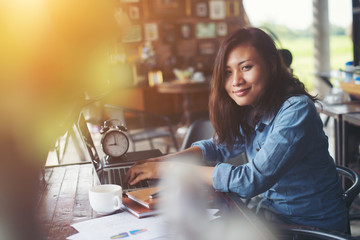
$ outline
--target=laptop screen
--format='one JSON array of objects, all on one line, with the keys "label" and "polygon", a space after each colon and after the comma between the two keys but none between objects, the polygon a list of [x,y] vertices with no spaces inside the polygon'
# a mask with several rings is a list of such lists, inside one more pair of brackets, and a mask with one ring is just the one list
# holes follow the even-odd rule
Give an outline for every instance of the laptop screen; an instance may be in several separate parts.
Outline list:
[{"label": "laptop screen", "polygon": [[78,122],[78,126],[81,136],[88,151],[90,155],[91,160],[94,166],[96,171],[102,169],[102,163],[96,149],[93,141],[83,113],[80,113],[79,119]]}]

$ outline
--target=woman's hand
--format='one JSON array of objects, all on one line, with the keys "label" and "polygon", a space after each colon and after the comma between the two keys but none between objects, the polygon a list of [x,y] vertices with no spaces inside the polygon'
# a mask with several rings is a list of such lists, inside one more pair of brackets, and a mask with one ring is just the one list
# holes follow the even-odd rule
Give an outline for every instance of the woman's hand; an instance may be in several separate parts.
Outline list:
[{"label": "woman's hand", "polygon": [[[185,164],[188,165],[188,163],[172,162],[161,162],[163,161],[151,162],[150,161],[142,164],[135,165],[129,169],[125,178],[125,181],[132,185],[137,183],[142,180],[149,179],[158,179],[163,175],[164,171],[168,171],[172,168],[179,168],[184,167]],[[212,187],[212,173],[215,167],[200,166],[191,164],[191,167],[196,169],[198,179],[206,183]]]},{"label": "woman's hand", "polygon": [[169,160],[173,154],[168,154],[170,155],[160,157],[156,157],[138,161],[131,167],[127,173],[125,178],[125,182],[130,183],[128,184],[133,185],[142,180],[147,179],[153,179],[160,178],[160,165],[162,168],[170,165],[170,162],[166,162],[166,160]]},{"label": "woman's hand", "polygon": [[176,161],[180,159],[186,159],[190,157],[188,156],[193,156],[193,158],[197,158],[202,159],[202,153],[200,147],[194,146],[196,147],[191,147],[187,149],[180,152],[174,153],[159,157],[152,158],[144,160],[138,161],[129,169],[125,178],[125,181],[131,185],[135,184],[142,180],[149,179],[155,179],[160,178],[164,171],[169,171],[171,167],[176,167],[175,164],[184,164]]},{"label": "woman's hand", "polygon": [[160,174],[162,168],[169,167],[168,165],[172,163],[157,161],[150,161],[150,159],[143,163],[139,163],[131,167],[127,173],[125,178],[125,182],[130,183],[128,184],[133,185],[137,183],[142,180],[149,179],[155,179],[160,178],[161,174],[161,172]]}]

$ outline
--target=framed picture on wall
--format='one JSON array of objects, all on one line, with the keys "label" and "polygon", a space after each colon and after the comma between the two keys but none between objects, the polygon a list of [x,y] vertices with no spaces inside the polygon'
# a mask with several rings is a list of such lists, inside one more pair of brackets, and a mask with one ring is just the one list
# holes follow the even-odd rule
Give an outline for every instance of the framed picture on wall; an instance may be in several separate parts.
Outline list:
[{"label": "framed picture on wall", "polygon": [[205,38],[212,38],[216,37],[216,26],[214,22],[209,22],[211,23],[197,23],[196,26],[196,38],[202,39]]},{"label": "framed picture on wall", "polygon": [[171,44],[175,42],[176,40],[176,27],[175,23],[163,23],[161,27],[161,30],[162,40],[164,43]]},{"label": "framed picture on wall", "polygon": [[139,5],[134,5],[132,4],[128,6],[128,10],[129,14],[128,15],[131,21],[132,20],[140,20],[141,12],[140,14],[140,9]]},{"label": "framed picture on wall", "polygon": [[158,35],[158,27],[156,23],[148,23],[144,25],[145,31],[145,40],[148,41],[154,41],[158,40],[159,36]]},{"label": "framed picture on wall", "polygon": [[140,25],[134,25],[130,27],[125,31],[125,32],[123,36],[122,41],[124,43],[131,43],[138,42],[142,41],[142,29]]},{"label": "framed picture on wall", "polygon": [[217,36],[226,36],[228,34],[228,30],[227,23],[225,22],[218,22],[216,25],[216,32]]},{"label": "framed picture on wall", "polygon": [[163,75],[162,71],[158,70],[159,71],[150,71],[148,74],[148,78],[149,86],[151,87],[155,85],[163,83]]},{"label": "framed picture on wall", "polygon": [[144,8],[146,18],[151,19],[156,19],[173,18],[185,16],[186,9],[186,5],[189,1],[179,0],[144,0],[145,7]]},{"label": "framed picture on wall", "polygon": [[183,39],[189,39],[193,37],[193,29],[192,24],[188,23],[182,23],[184,24],[179,24],[179,36]]},{"label": "framed picture on wall", "polygon": [[225,1],[221,0],[211,0],[213,1],[209,1],[209,13],[210,19],[224,19],[226,15],[225,5]]},{"label": "framed picture on wall", "polygon": [[240,15],[240,8],[239,1],[235,0],[227,0],[226,5],[226,16],[229,17],[236,17]]},{"label": "framed picture on wall", "polygon": [[208,17],[208,2],[206,1],[199,1],[195,2],[194,10],[195,14],[196,17],[200,17],[203,18]]},{"label": "framed picture on wall", "polygon": [[217,42],[214,40],[208,40],[206,41],[200,41],[198,44],[198,53],[201,55],[215,55],[217,51]]}]

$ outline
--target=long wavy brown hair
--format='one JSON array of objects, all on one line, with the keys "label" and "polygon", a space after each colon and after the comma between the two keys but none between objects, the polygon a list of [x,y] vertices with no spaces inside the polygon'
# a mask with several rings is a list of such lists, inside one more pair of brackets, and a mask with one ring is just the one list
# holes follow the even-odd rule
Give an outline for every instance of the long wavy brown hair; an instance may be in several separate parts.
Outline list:
[{"label": "long wavy brown hair", "polygon": [[[259,28],[241,28],[230,35],[222,42],[215,61],[213,72],[210,96],[209,104],[210,118],[215,130],[217,144],[225,144],[230,148],[232,148],[236,140],[243,141],[249,137],[253,128],[249,123],[250,118],[253,125],[264,116],[270,117],[276,114],[285,100],[292,96],[299,95],[307,95],[313,102],[318,99],[307,92],[303,83],[289,71],[278,51],[272,38]],[[244,44],[248,44],[252,45],[264,60],[269,73],[268,82],[265,86],[265,91],[257,100],[255,106],[239,106],[229,96],[225,89],[225,81],[226,63],[230,52],[235,48]]]}]

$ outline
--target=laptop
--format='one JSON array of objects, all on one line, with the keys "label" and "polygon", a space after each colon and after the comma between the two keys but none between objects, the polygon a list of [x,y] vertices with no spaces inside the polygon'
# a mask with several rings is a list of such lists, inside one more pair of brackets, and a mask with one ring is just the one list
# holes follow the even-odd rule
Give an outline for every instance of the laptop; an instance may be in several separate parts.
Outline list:
[{"label": "laptop", "polygon": [[[100,149],[99,152],[96,148],[92,137],[86,121],[82,112],[80,114],[77,125],[81,137],[90,156],[90,158],[98,178],[100,184],[116,184],[122,186],[123,192],[125,193],[134,190],[144,189],[145,188],[152,187],[156,184],[157,180],[144,180],[134,185],[129,185],[124,181],[126,173],[130,168],[136,161],[143,160],[149,158],[161,156],[163,155],[160,150],[156,149],[143,151],[132,152],[128,152],[123,156],[119,158],[114,158],[104,157],[106,156]],[[99,153],[102,155],[101,157]]]}]

